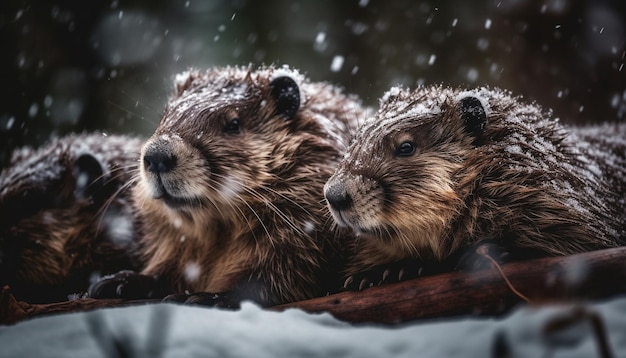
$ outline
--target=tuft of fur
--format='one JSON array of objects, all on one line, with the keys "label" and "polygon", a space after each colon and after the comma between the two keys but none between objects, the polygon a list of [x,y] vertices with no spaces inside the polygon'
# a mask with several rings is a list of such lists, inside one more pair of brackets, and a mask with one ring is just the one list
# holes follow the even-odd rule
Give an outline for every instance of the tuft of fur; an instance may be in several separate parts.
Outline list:
[{"label": "tuft of fur", "polygon": [[10,164],[0,174],[0,283],[10,285],[13,293],[18,299],[33,302],[46,302],[66,300],[70,294],[85,292],[94,276],[113,273],[123,269],[139,269],[134,222],[130,194],[127,185],[137,168],[137,160],[142,142],[138,139],[125,136],[104,136],[100,134],[80,134],[55,139],[38,149],[24,148],[14,151]]},{"label": "tuft of fur", "polygon": [[[275,304],[315,297],[327,293],[329,280],[336,275],[339,262],[338,231],[330,225],[331,219],[323,200],[323,186],[347,148],[349,138],[355,131],[356,125],[366,114],[358,99],[327,83],[312,83],[294,69],[267,67],[257,68],[228,67],[205,70],[191,70],[176,77],[176,93],[169,101],[156,131],[143,147],[138,182],[133,191],[133,200],[142,229],[141,239],[147,264],[142,273],[155,277],[167,287],[167,293],[198,292],[235,292],[240,297],[253,299],[262,304]],[[272,89],[274,79],[283,78],[280,85],[286,88]]]},{"label": "tuft of fur", "polygon": [[381,99],[379,112],[365,121],[336,171],[326,185],[325,191],[333,217],[340,226],[351,228],[360,237],[355,244],[356,254],[348,270],[349,276],[378,266],[408,259],[443,261],[459,250],[485,240],[494,241],[523,255],[564,255],[623,245],[626,241],[626,124],[620,123],[586,127],[565,127],[550,112],[499,89],[480,88],[467,91],[437,86],[414,89],[393,88]]}]

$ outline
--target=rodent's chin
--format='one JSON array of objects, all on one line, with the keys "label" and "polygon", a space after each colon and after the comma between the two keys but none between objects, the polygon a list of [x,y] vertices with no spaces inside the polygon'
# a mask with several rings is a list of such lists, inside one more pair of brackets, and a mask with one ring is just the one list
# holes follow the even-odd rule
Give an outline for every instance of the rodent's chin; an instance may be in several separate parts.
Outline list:
[{"label": "rodent's chin", "polygon": [[172,209],[190,208],[195,207],[203,206],[203,202],[199,197],[186,195],[179,193],[184,195],[176,195],[171,191],[171,183],[167,181],[160,175],[146,175],[142,180],[143,188],[145,188],[145,192],[152,200],[163,202],[163,204]]},{"label": "rodent's chin", "polygon": [[376,233],[381,230],[377,230],[377,227],[366,226],[358,220],[358,216],[350,215],[347,211],[341,210],[336,210],[331,208],[330,210],[333,217],[338,226],[343,228],[347,228],[353,231],[357,237],[373,237],[378,235]]},{"label": "rodent's chin", "polygon": [[191,197],[175,197],[168,194],[164,192],[160,197],[154,199],[162,200],[165,205],[172,209],[190,208],[197,207],[203,207],[203,202],[199,198]]},{"label": "rodent's chin", "polygon": [[151,199],[162,202],[166,206],[172,209],[176,209],[197,207],[202,206],[202,200],[196,197],[176,196],[171,195],[162,185],[152,188],[151,193]]}]

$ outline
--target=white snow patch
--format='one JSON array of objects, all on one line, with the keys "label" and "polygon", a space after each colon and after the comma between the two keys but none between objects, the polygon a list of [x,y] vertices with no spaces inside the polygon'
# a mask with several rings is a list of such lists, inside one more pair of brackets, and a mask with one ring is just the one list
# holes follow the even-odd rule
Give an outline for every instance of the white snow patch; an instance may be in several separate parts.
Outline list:
[{"label": "white snow patch", "polygon": [[303,231],[308,234],[312,233],[313,232],[315,228],[315,224],[314,223],[310,221],[306,221],[303,226]]},{"label": "white snow patch", "polygon": [[321,52],[325,51],[328,47],[328,43],[326,40],[326,33],[324,32],[318,32],[315,38],[313,47],[315,51],[320,52]]},{"label": "white snow patch", "polygon": [[181,228],[183,223],[181,218],[179,217],[174,217],[172,221],[172,225],[176,228]]},{"label": "white snow patch", "polygon": [[10,116],[6,122],[5,129],[9,130],[12,129],[13,126],[15,122],[15,118],[16,117],[12,116],[11,117]]},{"label": "white snow patch", "polygon": [[401,90],[401,87],[393,86],[395,87],[392,87],[384,93],[380,101],[383,102],[387,102],[393,97],[397,97],[399,94]]},{"label": "white snow patch", "polygon": [[233,176],[227,175],[224,180],[221,184],[219,191],[222,197],[227,201],[229,201],[237,197],[242,191],[244,187],[242,183],[237,178]]},{"label": "white snow patch", "polygon": [[181,87],[185,85],[189,79],[191,75],[190,71],[186,71],[176,74],[174,82],[175,82],[176,87]]},{"label": "white snow patch", "polygon": [[480,101],[482,106],[488,118],[491,113],[491,109],[488,98],[489,94],[486,89],[482,88],[473,90],[467,91],[462,91],[455,96],[455,101],[458,102],[467,97],[475,97]]},{"label": "white snow patch", "polygon": [[337,56],[334,56],[331,63],[330,70],[333,72],[339,72],[343,66],[344,62],[344,57],[340,55],[335,55]]},{"label": "white snow patch", "polygon": [[133,242],[134,238],[134,232],[135,232],[131,216],[123,213],[115,213],[108,210],[103,220],[106,227],[109,239],[113,243],[121,245],[127,245]]},{"label": "white snow patch", "polygon": [[89,177],[88,173],[84,172],[80,172],[77,177],[76,180],[76,188],[75,190],[80,193],[84,192],[86,190],[87,186],[89,183]]},{"label": "white snow patch", "polygon": [[39,105],[36,103],[32,103],[28,111],[28,116],[31,118],[35,117],[38,114],[39,110]]},{"label": "white snow patch", "polygon": [[303,81],[304,83],[304,78],[302,74],[297,70],[293,69],[286,65],[274,69],[270,77],[270,81],[271,81],[279,77],[283,77],[284,76],[292,78],[296,83],[300,86]]},{"label": "white snow patch", "polygon": [[433,66],[436,60],[436,58],[437,56],[435,54],[431,54],[428,61],[428,65]]},{"label": "white snow patch", "polygon": [[467,72],[466,77],[469,82],[476,82],[479,76],[479,73],[477,69],[475,68],[469,68]]},{"label": "white snow patch", "polygon": [[478,39],[477,44],[478,49],[479,49],[482,51],[486,51],[489,47],[490,43],[489,40],[483,37],[482,37]]},{"label": "white snow patch", "polygon": [[505,148],[506,151],[512,154],[522,154],[523,152],[520,145],[514,144],[512,145],[510,145]]},{"label": "white snow patch", "polygon": [[44,105],[46,108],[50,108],[50,107],[53,103],[53,97],[50,95],[46,95],[44,98]]},{"label": "white snow patch", "polygon": [[324,32],[318,32],[315,39],[315,43],[320,44],[324,42],[325,42],[326,38],[326,33]]},{"label": "white snow patch", "polygon": [[196,282],[199,278],[202,270],[200,264],[196,262],[190,262],[185,265],[184,270],[184,276],[186,281],[190,283],[192,282]]}]

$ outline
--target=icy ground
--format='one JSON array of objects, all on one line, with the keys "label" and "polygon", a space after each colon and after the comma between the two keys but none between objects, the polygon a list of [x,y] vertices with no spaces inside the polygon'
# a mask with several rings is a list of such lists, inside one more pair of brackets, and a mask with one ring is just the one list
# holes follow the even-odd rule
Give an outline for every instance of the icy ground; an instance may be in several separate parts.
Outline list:
[{"label": "icy ground", "polygon": [[[44,317],[0,328],[0,357],[114,357],[114,340],[127,354],[116,356],[146,357],[377,357],[599,357],[599,351],[590,320],[577,321],[551,333],[544,333],[544,329],[567,315],[572,307],[554,306],[537,309],[521,308],[501,319],[487,318],[473,318],[412,323],[394,327],[375,325],[353,325],[336,320],[329,314],[310,314],[294,309],[278,312],[264,310],[250,303],[245,303],[240,311],[226,311],[215,309],[164,304],[107,309],[84,313],[75,313]],[[609,344],[615,357],[626,357],[626,296],[585,306],[587,312],[597,313],[606,330]]]}]

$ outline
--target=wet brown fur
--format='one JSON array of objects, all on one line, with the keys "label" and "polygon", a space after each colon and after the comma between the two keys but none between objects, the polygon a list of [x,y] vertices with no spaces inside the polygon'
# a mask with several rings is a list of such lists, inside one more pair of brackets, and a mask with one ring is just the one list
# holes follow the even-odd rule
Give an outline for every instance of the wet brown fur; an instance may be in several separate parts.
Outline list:
[{"label": "wet brown fur", "polygon": [[[358,100],[325,83],[311,83],[292,70],[265,67],[257,69],[231,67],[189,72],[178,79],[176,93],[169,102],[158,128],[145,145],[141,155],[155,148],[173,154],[177,159],[175,169],[160,176],[170,194],[182,199],[172,206],[157,193],[158,179],[142,165],[140,178],[133,195],[141,226],[147,264],[143,273],[166,281],[172,292],[221,292],[244,289],[258,292],[260,304],[273,304],[310,298],[326,293],[325,281],[335,273],[338,262],[337,232],[330,224],[330,217],[323,201],[323,186],[347,147],[347,141],[357,121],[363,118],[364,112]],[[279,70],[296,76],[303,101],[294,118],[289,119],[277,113],[270,89],[270,80]],[[241,133],[225,133],[223,129],[232,118],[239,118]]]},{"label": "wet brown fur", "polygon": [[[377,114],[366,121],[326,188],[339,185],[347,191],[354,203],[346,210],[332,210],[337,222],[354,230],[359,237],[355,244],[357,254],[348,270],[348,276],[374,267],[408,258],[442,261],[459,250],[483,240],[492,240],[525,255],[564,255],[625,244],[626,140],[626,124],[616,124],[585,128],[566,128],[552,118],[551,113],[500,90],[479,88],[466,94],[480,98],[488,104],[486,127],[480,135],[474,136],[466,130],[458,105],[462,90],[427,86],[414,91],[394,89],[386,95]],[[416,152],[407,158],[394,155],[396,148],[407,139],[415,143]]]},{"label": "wet brown fur", "polygon": [[[133,219],[130,207],[130,192],[125,187],[136,170],[138,153],[141,143],[139,139],[122,136],[104,136],[100,134],[84,134],[55,139],[38,149],[24,148],[15,152],[10,165],[1,172],[0,180],[0,277],[3,284],[9,284],[13,293],[18,299],[33,302],[45,302],[66,300],[68,295],[85,292],[93,276],[113,273],[123,269],[140,269],[132,224]],[[96,159],[104,171],[89,179],[99,182],[78,184],[81,173],[77,170],[77,160],[82,155],[87,155]],[[120,223],[128,224],[127,231],[122,233],[126,237],[117,237]]]}]

